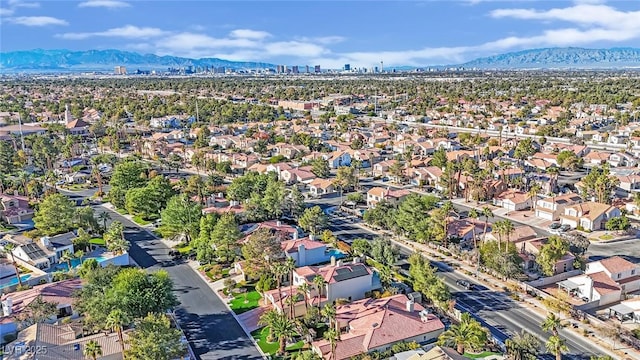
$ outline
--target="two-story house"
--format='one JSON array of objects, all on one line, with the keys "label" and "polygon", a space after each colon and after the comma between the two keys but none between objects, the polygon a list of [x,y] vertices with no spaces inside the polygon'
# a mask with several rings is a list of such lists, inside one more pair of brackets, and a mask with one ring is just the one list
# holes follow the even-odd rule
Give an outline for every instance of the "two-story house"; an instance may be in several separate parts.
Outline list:
[{"label": "two-story house", "polygon": [[286,257],[292,258],[295,262],[296,267],[299,267],[326,263],[330,262],[332,258],[339,259],[345,255],[336,249],[328,249],[326,244],[320,241],[315,240],[309,237],[304,237],[306,238],[292,239],[281,242],[281,246],[284,252]]},{"label": "two-story house", "polygon": [[[320,266],[306,266],[295,269],[293,273],[293,284],[265,292],[265,298],[279,311],[283,311],[282,307],[287,297],[296,296],[295,315],[299,316],[305,313],[307,305],[320,305],[340,299],[345,299],[352,301],[365,298],[369,292],[382,288],[378,274],[366,265],[356,260],[352,263],[343,264],[341,260],[332,260],[331,264]],[[304,283],[308,284],[309,289],[306,296],[298,296],[298,289]],[[317,276],[323,280],[323,285],[318,288],[314,280]]]},{"label": "two-story house", "polygon": [[574,228],[580,227],[586,230],[592,231],[597,230],[604,229],[605,223],[611,218],[621,216],[621,211],[616,207],[607,204],[595,202],[585,202],[565,207],[564,214],[560,215],[561,224],[567,224]]},{"label": "two-story house", "polygon": [[640,290],[640,266],[618,256],[614,256],[606,259],[588,263],[585,269],[585,274],[573,277],[559,283],[558,284],[561,288],[582,298],[587,302],[592,302],[597,301],[599,306],[607,305],[620,301],[625,294]]},{"label": "two-story house", "polygon": [[577,204],[582,202],[582,198],[578,195],[574,193],[568,193],[560,196],[550,197],[539,199],[536,201],[535,212],[535,216],[539,218],[551,221],[557,221],[564,212],[565,208],[572,205]]},{"label": "two-story house", "polygon": [[28,199],[26,197],[15,195],[0,194],[0,219],[9,224],[19,223],[32,218],[35,212],[29,207]]}]

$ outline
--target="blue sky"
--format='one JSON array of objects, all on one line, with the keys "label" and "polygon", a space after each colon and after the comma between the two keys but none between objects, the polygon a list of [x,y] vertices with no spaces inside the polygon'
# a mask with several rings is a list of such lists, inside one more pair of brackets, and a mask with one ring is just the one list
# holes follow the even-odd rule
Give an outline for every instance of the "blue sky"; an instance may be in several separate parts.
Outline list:
[{"label": "blue sky", "polygon": [[116,49],[158,54],[192,57],[217,57],[231,60],[262,61],[280,64],[320,64],[326,68],[338,68],[347,63],[356,66],[371,67],[384,60],[385,65],[424,65],[457,63],[483,56],[531,48],[569,46],[596,48],[625,47],[640,47],[640,0],[619,1],[587,0],[565,1],[503,1],[481,0],[405,1],[204,1],[187,1],[87,0],[83,1],[27,0],[0,0],[0,51],[26,50],[38,48],[82,50],[93,49]]}]

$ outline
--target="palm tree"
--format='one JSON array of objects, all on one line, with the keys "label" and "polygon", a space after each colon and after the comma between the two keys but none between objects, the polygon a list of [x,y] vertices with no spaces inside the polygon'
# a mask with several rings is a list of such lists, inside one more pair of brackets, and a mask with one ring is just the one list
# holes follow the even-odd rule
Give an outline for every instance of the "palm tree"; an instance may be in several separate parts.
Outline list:
[{"label": "palm tree", "polygon": [[478,212],[474,209],[471,209],[468,214],[469,218],[473,219],[473,226],[472,230],[474,246],[475,251],[477,256],[479,256],[479,252],[477,244],[476,227],[476,220],[477,220],[479,216]]},{"label": "palm tree", "polygon": [[551,192],[554,192],[557,183],[557,179],[559,175],[559,168],[558,168],[554,166],[547,169],[547,174],[550,175],[551,184],[550,185]]},{"label": "palm tree", "polygon": [[486,329],[482,327],[480,323],[471,317],[471,315],[467,313],[463,313],[460,323],[452,326],[446,331],[442,333],[438,339],[438,344],[446,346],[455,347],[457,352],[464,355],[465,349],[475,349],[483,347],[487,342],[488,338]]},{"label": "palm tree", "polygon": [[129,318],[126,313],[119,309],[115,309],[110,312],[106,318],[105,327],[113,330],[117,332],[122,352],[124,354],[125,350],[123,334],[123,327],[130,324],[131,320]]},{"label": "palm tree", "polygon": [[482,208],[482,216],[486,217],[485,218],[485,220],[483,232],[483,242],[486,238],[486,236],[489,219],[493,217],[493,213],[491,209],[487,207],[483,207],[485,208]]},{"label": "palm tree", "polygon": [[502,229],[503,232],[506,236],[505,253],[508,253],[509,249],[510,241],[510,237],[511,235],[515,230],[513,223],[509,220],[505,219],[503,222]]},{"label": "palm tree", "polygon": [[285,270],[289,276],[289,292],[291,300],[289,304],[289,309],[290,317],[292,320],[295,316],[294,312],[295,306],[295,300],[297,296],[293,291],[293,272],[296,268],[294,259],[288,256],[283,266]]},{"label": "palm tree", "polygon": [[287,274],[287,270],[285,269],[284,264],[278,263],[274,263],[272,267],[272,271],[276,279],[279,297],[280,307],[284,314],[284,309],[282,299],[282,291],[281,286],[282,276],[286,275]]},{"label": "palm tree", "polygon": [[84,351],[83,349],[84,356],[88,357],[94,360],[97,360],[98,356],[102,356],[103,352],[100,344],[93,340],[91,340],[85,344]]},{"label": "palm tree", "polygon": [[278,316],[274,317],[270,325],[273,336],[277,338],[279,342],[278,354],[282,355],[285,352],[286,342],[291,337],[296,335],[296,328],[295,323],[284,314],[278,314]]},{"label": "palm tree", "polygon": [[324,332],[324,339],[328,341],[329,343],[331,348],[331,352],[329,360],[335,360],[336,358],[336,353],[337,341],[339,341],[339,334],[337,330],[332,328],[331,328]]},{"label": "palm tree", "polygon": [[540,185],[538,183],[534,183],[530,188],[528,193],[529,195],[532,199],[533,210],[535,211],[537,201],[537,197],[540,191],[542,190]]},{"label": "palm tree", "polygon": [[554,313],[549,313],[541,325],[542,330],[547,332],[551,332],[554,336],[558,336],[558,332],[560,327],[561,327],[561,319]]},{"label": "palm tree", "polygon": [[325,305],[321,311],[321,315],[325,318],[327,319],[329,329],[335,328],[338,329],[336,318],[336,309],[334,305],[330,303],[325,304]]},{"label": "palm tree", "polygon": [[62,263],[66,263],[68,267],[68,269],[66,270],[71,271],[72,269],[72,265],[71,263],[74,258],[74,254],[67,250],[68,251],[64,251],[62,255],[59,259],[59,262]]},{"label": "palm tree", "polygon": [[20,276],[20,270],[19,270],[17,262],[15,261],[15,257],[13,253],[13,251],[16,247],[17,246],[13,243],[8,243],[8,244],[4,246],[4,248],[3,252],[10,255],[15,272],[17,280],[18,280],[19,286],[21,288],[23,287],[22,280]]},{"label": "palm tree", "polygon": [[303,282],[298,288],[298,292],[304,297],[305,309],[306,310],[308,310],[308,296],[310,288],[309,284],[305,282]]},{"label": "palm tree", "polygon": [[130,247],[130,245],[128,241],[123,239],[117,239],[116,241],[110,242],[107,249],[117,255],[120,255],[128,251]]},{"label": "palm tree", "polygon": [[443,220],[444,232],[444,245],[445,249],[447,247],[448,239],[448,230],[449,214],[453,209],[453,205],[450,201],[446,201],[441,208],[442,213],[443,211],[444,222]]},{"label": "palm tree", "polygon": [[323,277],[319,275],[317,275],[313,278],[313,282],[316,288],[317,292],[317,299],[318,297],[317,306],[319,309],[320,305],[323,290],[325,282]]},{"label": "palm tree", "polygon": [[498,236],[498,252],[502,251],[501,250],[502,239],[504,223],[502,219],[498,221],[494,222],[492,232],[495,232]]},{"label": "palm tree", "polygon": [[538,357],[540,346],[539,340],[533,335],[525,331],[523,331],[511,338],[506,340],[505,344],[507,357],[512,360],[534,360]]},{"label": "palm tree", "polygon": [[74,258],[76,258],[80,260],[79,266],[81,266],[83,261],[83,257],[85,256],[85,252],[82,250],[78,250],[73,254]]},{"label": "palm tree", "polygon": [[276,317],[280,316],[280,315],[277,311],[273,310],[270,310],[263,313],[258,322],[259,325],[261,325],[269,327],[269,333],[267,337],[267,341],[269,342],[273,342],[274,337],[273,335],[273,331],[270,325],[274,322]]},{"label": "palm tree", "polygon": [[112,219],[111,218],[110,214],[107,212],[103,212],[98,215],[98,220],[102,222],[103,226],[103,231],[106,232],[107,230],[107,222]]},{"label": "palm tree", "polygon": [[548,340],[545,345],[547,351],[555,355],[556,360],[562,360],[562,353],[568,351],[568,347],[563,339],[556,335],[552,335]]}]

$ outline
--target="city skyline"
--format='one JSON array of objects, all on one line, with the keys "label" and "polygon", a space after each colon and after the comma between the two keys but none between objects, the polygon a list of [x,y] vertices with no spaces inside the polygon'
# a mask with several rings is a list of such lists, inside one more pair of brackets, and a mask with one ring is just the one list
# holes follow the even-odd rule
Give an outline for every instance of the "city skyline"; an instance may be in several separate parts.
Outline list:
[{"label": "city skyline", "polygon": [[633,2],[577,1],[433,1],[379,2],[343,1],[323,2],[308,1],[296,2],[155,2],[107,0],[36,2],[10,0],[0,2],[2,52],[37,48],[81,50],[96,49],[112,49],[196,58],[211,57],[239,61],[262,61],[277,64],[318,64],[325,68],[341,68],[346,64],[356,67],[374,67],[384,61],[385,66],[416,66],[459,63],[479,57],[532,48],[573,46],[591,48],[640,47],[640,12]]}]

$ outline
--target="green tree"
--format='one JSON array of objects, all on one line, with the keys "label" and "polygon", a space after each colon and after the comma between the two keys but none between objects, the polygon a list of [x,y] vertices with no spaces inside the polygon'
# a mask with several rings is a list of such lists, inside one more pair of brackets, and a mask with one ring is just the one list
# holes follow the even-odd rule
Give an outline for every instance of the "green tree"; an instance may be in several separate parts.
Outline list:
[{"label": "green tree", "polygon": [[536,258],[536,262],[540,265],[542,271],[546,276],[550,276],[554,275],[556,270],[555,267],[556,262],[566,255],[569,250],[569,242],[566,240],[557,236],[552,236],[548,239],[547,243],[542,246],[539,256]]},{"label": "green tree", "polygon": [[583,194],[586,198],[595,197],[596,201],[603,203],[610,203],[611,197],[613,192],[619,183],[619,179],[610,174],[608,165],[603,167],[593,167],[589,173],[581,179],[584,186]]},{"label": "green tree", "polygon": [[623,215],[618,217],[614,217],[608,220],[605,224],[605,226],[606,230],[613,231],[625,231],[629,229],[631,225],[629,219],[625,216]]},{"label": "green tree", "polygon": [[449,289],[444,283],[443,280],[435,275],[435,269],[431,266],[430,262],[421,255],[417,253],[410,256],[409,261],[410,266],[409,273],[413,281],[413,286],[415,290],[421,292],[433,303],[442,308],[446,306],[451,297]]},{"label": "green tree", "polygon": [[272,335],[278,340],[279,346],[277,354],[281,355],[285,353],[286,340],[296,335],[296,327],[294,321],[290,319],[283,313],[279,313],[274,310],[270,310],[260,318],[260,323],[269,327]]},{"label": "green tree", "polygon": [[541,325],[541,329],[544,331],[552,333],[554,336],[558,336],[559,330],[561,326],[561,320],[558,316],[553,313],[549,313]]},{"label": "green tree", "polygon": [[115,166],[110,182],[109,200],[117,208],[124,208],[125,204],[125,196],[127,191],[134,188],[140,188],[145,186],[147,182],[147,165],[140,161],[125,161]]},{"label": "green tree", "polygon": [[84,229],[88,231],[99,231],[99,225],[97,220],[95,216],[95,212],[93,208],[89,206],[84,206],[75,208],[74,225],[79,228]]},{"label": "green tree", "polygon": [[557,360],[562,360],[562,353],[567,352],[568,348],[565,341],[556,335],[552,335],[545,344],[545,348],[546,348],[548,352],[554,354]]},{"label": "green tree", "polygon": [[374,260],[386,266],[392,266],[399,258],[399,251],[398,247],[393,245],[389,239],[380,238],[376,238],[371,244],[370,255]]},{"label": "green tree", "polygon": [[84,356],[88,357],[94,360],[98,360],[96,359],[100,356],[102,356],[103,352],[100,344],[94,340],[91,340],[85,344],[84,347],[83,352]]},{"label": "green tree", "polygon": [[234,213],[227,213],[222,215],[220,219],[217,222],[211,234],[212,241],[216,248],[219,257],[224,257],[226,263],[229,263],[235,256],[239,246],[238,241],[242,235],[239,230]]},{"label": "green tree", "polygon": [[350,252],[355,256],[368,256],[370,253],[371,247],[370,242],[366,239],[358,238],[353,241],[350,248]]},{"label": "green tree", "polygon": [[488,332],[486,328],[482,327],[480,323],[471,317],[471,315],[467,313],[462,313],[460,324],[453,325],[446,331],[441,334],[438,339],[438,344],[444,346],[454,347],[459,354],[464,354],[466,350],[480,350],[485,346],[488,340]]},{"label": "green tree", "polygon": [[153,214],[159,211],[158,203],[154,197],[154,191],[146,186],[146,187],[129,189],[125,195],[125,204],[124,206],[128,213],[134,216],[140,216],[143,218],[148,219]]},{"label": "green tree", "polygon": [[73,202],[63,195],[58,193],[52,193],[45,197],[39,205],[33,220],[36,228],[46,235],[54,235],[66,232],[73,228],[74,223],[75,207]]},{"label": "green tree", "polygon": [[16,151],[10,141],[0,141],[0,173],[7,174],[11,174],[14,172],[15,168]]},{"label": "green tree", "polygon": [[324,158],[317,158],[311,161],[312,170],[311,170],[313,174],[320,178],[328,178],[330,174],[330,169],[328,161],[323,159]]},{"label": "green tree", "polygon": [[266,188],[261,200],[261,205],[264,210],[269,218],[280,218],[283,214],[285,203],[285,186],[283,182],[279,181],[269,181]]},{"label": "green tree", "polygon": [[530,138],[519,139],[519,140],[514,152],[514,157],[517,159],[523,160],[535,154],[537,150],[534,146],[534,141]]},{"label": "green tree", "polygon": [[328,220],[326,215],[319,206],[314,206],[306,209],[300,217],[298,221],[299,226],[306,231],[314,235],[318,235],[319,231],[326,227]]},{"label": "green tree", "polygon": [[289,215],[296,219],[304,213],[305,207],[305,200],[304,196],[300,191],[297,186],[294,186],[289,193],[285,200],[285,207]]},{"label": "green tree", "polygon": [[523,330],[523,331],[517,334],[511,338],[506,340],[505,344],[507,357],[512,360],[535,360],[538,358],[540,351],[540,343],[537,337]]},{"label": "green tree", "polygon": [[558,153],[557,158],[557,162],[560,167],[573,171],[580,167],[582,164],[582,159],[577,156],[573,151],[567,150],[563,150]]},{"label": "green tree", "polygon": [[108,247],[110,243],[125,239],[124,238],[124,227],[121,222],[115,221],[110,224],[108,228],[103,235],[103,239],[105,240],[105,245]]},{"label": "green tree", "polygon": [[200,205],[190,200],[185,194],[174,196],[169,200],[166,207],[161,213],[162,224],[160,230],[164,236],[170,237],[183,236],[187,243],[198,234],[200,217],[202,216]]},{"label": "green tree", "polygon": [[266,273],[270,270],[270,263],[279,261],[283,255],[280,238],[267,229],[258,229],[249,236],[246,243],[241,248],[243,257],[247,266],[246,271],[248,275],[257,277]]},{"label": "green tree", "polygon": [[171,360],[185,355],[187,350],[181,339],[182,336],[181,331],[171,326],[171,323],[167,315],[150,313],[137,322],[134,330],[129,336],[128,343],[130,347],[124,354],[128,358],[139,360]]}]

